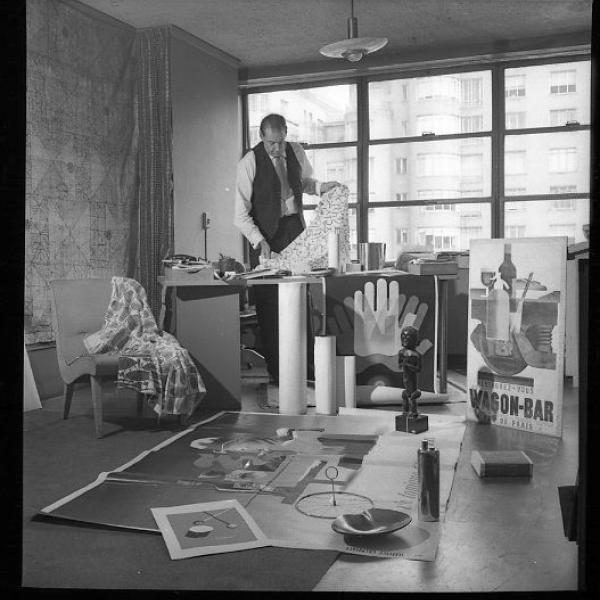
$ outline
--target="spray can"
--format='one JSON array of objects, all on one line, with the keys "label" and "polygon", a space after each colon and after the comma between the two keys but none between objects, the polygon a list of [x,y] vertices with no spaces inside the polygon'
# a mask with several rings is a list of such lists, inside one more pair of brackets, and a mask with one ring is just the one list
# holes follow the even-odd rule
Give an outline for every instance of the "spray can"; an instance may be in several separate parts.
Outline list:
[{"label": "spray can", "polygon": [[435,447],[435,443],[433,439],[421,440],[421,446],[418,451],[418,481],[419,485],[418,502],[418,519],[422,521],[439,521],[439,451]]}]

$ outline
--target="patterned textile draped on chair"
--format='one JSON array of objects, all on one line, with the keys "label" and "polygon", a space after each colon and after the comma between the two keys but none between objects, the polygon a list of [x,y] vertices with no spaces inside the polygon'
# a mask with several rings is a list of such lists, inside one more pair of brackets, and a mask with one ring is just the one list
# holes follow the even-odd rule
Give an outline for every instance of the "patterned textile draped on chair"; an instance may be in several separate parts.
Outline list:
[{"label": "patterned textile draped on chair", "polygon": [[146,396],[149,404],[158,415],[167,414],[191,415],[207,392],[199,373],[187,350],[182,347],[173,335],[159,330],[147,300],[145,289],[134,279],[122,277],[112,277],[112,295],[103,326],[100,330],[87,336],[83,341],[88,353],[95,354],[115,352],[119,354],[119,365],[117,385],[132,388]]}]

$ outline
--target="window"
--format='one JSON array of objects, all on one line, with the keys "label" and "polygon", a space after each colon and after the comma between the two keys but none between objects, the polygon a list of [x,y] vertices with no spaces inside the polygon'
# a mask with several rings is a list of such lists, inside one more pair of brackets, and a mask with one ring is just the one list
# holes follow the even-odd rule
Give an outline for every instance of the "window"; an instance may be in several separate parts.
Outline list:
[{"label": "window", "polygon": [[550,94],[564,94],[576,92],[576,70],[567,70],[553,71],[550,75]]},{"label": "window", "polygon": [[552,208],[555,210],[568,210],[572,211],[576,208],[574,199],[555,199],[551,201],[552,203]]},{"label": "window", "polygon": [[505,97],[509,98],[516,97],[525,97],[525,75],[507,75],[505,79]]},{"label": "window", "polygon": [[505,172],[507,175],[526,174],[526,151],[509,151],[505,153]]},{"label": "window", "polygon": [[549,171],[552,173],[560,173],[573,172],[577,170],[577,150],[574,146],[567,148],[551,148],[549,152]]},{"label": "window", "polygon": [[550,110],[549,114],[550,116],[550,126],[562,126],[566,125],[568,121],[576,121],[576,112],[577,112],[575,108],[569,108],[565,109]]},{"label": "window", "polygon": [[441,115],[422,115],[417,117],[417,128],[416,133],[419,135],[425,133],[434,133],[438,135],[457,132],[459,128],[459,121],[457,115]]},{"label": "window", "polygon": [[461,133],[467,133],[478,132],[483,130],[483,115],[473,115],[469,116],[465,116],[461,118]]},{"label": "window", "polygon": [[435,153],[430,153],[426,154],[417,154],[417,176],[431,176],[456,175],[459,168],[459,157],[457,154]]},{"label": "window", "polygon": [[456,233],[445,228],[424,228],[419,230],[418,234],[419,238],[419,243],[422,245],[432,247],[433,251],[452,250],[456,248]]},{"label": "window", "polygon": [[577,193],[577,185],[562,185],[560,186],[550,186],[548,191],[552,194],[558,194]]},{"label": "window", "polygon": [[396,168],[396,174],[406,174],[407,170],[407,158],[403,157],[401,158],[396,158],[395,162]]},{"label": "window", "polygon": [[457,77],[452,75],[443,75],[439,76],[420,78],[417,81],[417,96],[419,100],[438,99],[449,99],[458,100],[459,96],[459,81]]},{"label": "window", "polygon": [[[577,241],[583,240],[582,224],[589,222],[590,193],[591,59],[582,53],[557,64],[551,59],[465,62],[453,72],[447,64],[443,75],[420,65],[406,68],[401,77],[359,71],[350,79],[312,84],[243,90],[247,100],[246,151],[259,140],[258,123],[267,112],[284,112],[288,123],[288,139],[303,142],[317,180],[340,180],[350,188],[350,201],[357,204],[356,213],[366,220],[353,230],[352,247],[370,238],[386,242],[390,260],[405,239],[413,243],[427,242],[433,248],[467,249],[470,238],[504,235],[502,224],[506,225],[506,235],[540,237],[549,235],[552,225],[568,222]],[[492,98],[492,80],[500,82],[506,98]],[[492,170],[492,149],[503,149],[503,156]],[[367,111],[358,110],[358,102],[364,92],[367,98]],[[366,172],[365,189],[358,189],[358,173]],[[425,131],[443,134],[443,139],[419,135]],[[312,196],[305,199],[309,211],[318,201]],[[566,121],[579,121],[579,127],[564,127]]]},{"label": "window", "polygon": [[478,104],[482,102],[482,78],[469,78],[461,80],[461,99],[464,104]]},{"label": "window", "polygon": [[[506,188],[505,191],[505,195],[508,196],[516,196],[525,195],[527,191],[528,190],[524,187],[514,187],[510,188]],[[513,203],[516,204],[518,203]]]},{"label": "window", "polygon": [[408,244],[408,231],[405,227],[400,229],[396,229],[396,243],[400,245],[403,245]]},{"label": "window", "polygon": [[446,212],[450,211],[454,211],[454,205],[452,204],[434,204],[430,205],[423,206],[423,210],[427,212],[435,212],[442,211]]},{"label": "window", "polygon": [[513,239],[516,238],[520,238],[525,237],[526,226],[522,225],[509,225],[505,227],[505,237]]},{"label": "window", "polygon": [[515,111],[511,112],[506,112],[506,121],[505,125],[506,129],[517,129],[526,127],[526,112],[520,111]]},{"label": "window", "polygon": [[344,181],[346,178],[346,168],[345,163],[340,161],[334,162],[327,162],[327,181]]}]

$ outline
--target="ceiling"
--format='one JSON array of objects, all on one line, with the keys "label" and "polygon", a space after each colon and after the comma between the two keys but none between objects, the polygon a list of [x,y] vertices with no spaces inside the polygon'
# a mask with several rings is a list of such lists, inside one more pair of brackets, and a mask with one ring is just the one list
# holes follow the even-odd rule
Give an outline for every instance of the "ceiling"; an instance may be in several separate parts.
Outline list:
[{"label": "ceiling", "polygon": [[[321,46],[347,37],[347,19],[350,15],[350,0],[79,0],[85,4],[137,28],[173,24],[239,60],[241,68],[252,69],[312,62],[322,68],[340,61],[320,56],[318,51]],[[450,48],[481,45],[493,48],[504,47],[519,40],[572,38],[588,44],[591,38],[592,0],[354,0],[354,12],[358,20],[359,37],[388,37],[389,44],[377,53],[379,60],[409,52],[429,51],[433,48]],[[369,55],[362,62],[375,58]]]}]

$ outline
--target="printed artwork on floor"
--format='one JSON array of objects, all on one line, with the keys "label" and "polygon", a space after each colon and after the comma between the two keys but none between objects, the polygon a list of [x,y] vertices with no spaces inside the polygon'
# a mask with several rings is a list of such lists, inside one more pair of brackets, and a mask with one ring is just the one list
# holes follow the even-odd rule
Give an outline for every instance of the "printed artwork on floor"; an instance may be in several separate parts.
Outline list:
[{"label": "printed artwork on floor", "polygon": [[338,356],[356,356],[357,385],[379,385],[403,387],[403,377],[398,362],[398,353],[402,347],[401,334],[403,328],[411,324],[418,332],[418,343],[416,350],[421,354],[421,369],[418,379],[420,389],[434,392],[436,295],[435,280],[433,276],[425,277],[406,274],[383,275],[371,274],[355,274],[342,278],[327,278],[325,284],[326,320],[327,334],[336,336],[336,352]]},{"label": "printed artwork on floor", "polygon": [[557,436],[561,436],[565,329],[566,237],[473,240],[470,249],[468,353],[467,358],[467,382],[468,390],[467,417],[480,422]]},{"label": "printed artwork on floor", "polygon": [[[393,413],[378,410],[376,415],[346,414],[339,416],[227,412],[219,414],[176,435],[115,470],[101,473],[95,482],[41,510],[46,517],[143,531],[161,531],[173,559],[264,545],[337,551],[372,556],[434,561],[465,425],[464,417],[431,416],[428,434],[434,437],[440,450],[440,521],[419,521],[417,504],[418,472],[416,457],[421,435],[397,435]],[[360,536],[339,529],[350,515],[370,516],[373,529]],[[378,516],[394,517],[385,535],[372,535],[380,524]]]}]

